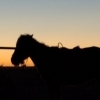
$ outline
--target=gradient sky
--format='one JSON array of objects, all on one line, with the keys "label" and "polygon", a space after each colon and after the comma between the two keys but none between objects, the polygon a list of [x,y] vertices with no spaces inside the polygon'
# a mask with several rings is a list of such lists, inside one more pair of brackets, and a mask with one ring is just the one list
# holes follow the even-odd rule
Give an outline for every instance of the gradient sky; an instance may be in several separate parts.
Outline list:
[{"label": "gradient sky", "polygon": [[[56,45],[59,41],[62,42],[63,46],[70,48],[72,48],[77,45],[81,47],[93,46],[100,46],[100,0],[0,0],[0,46],[15,46],[17,38],[22,34],[27,33],[34,34],[34,37],[41,42],[43,42],[49,46]],[[0,64],[4,63],[5,67],[7,65],[11,65],[10,59],[13,52],[13,50],[0,50]],[[33,65],[30,59],[28,61],[27,65]]]}]

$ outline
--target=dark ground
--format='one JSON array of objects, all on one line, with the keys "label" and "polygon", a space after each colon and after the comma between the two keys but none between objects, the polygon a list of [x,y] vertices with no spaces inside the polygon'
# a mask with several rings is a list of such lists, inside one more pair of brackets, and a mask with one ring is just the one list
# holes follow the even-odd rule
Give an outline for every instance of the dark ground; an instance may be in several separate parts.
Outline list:
[{"label": "dark ground", "polygon": [[[40,79],[39,74],[38,74],[36,69],[34,68],[14,68],[8,67],[10,68],[1,67],[0,70],[0,100],[49,100],[48,88],[47,87],[45,83]],[[63,96],[63,100],[100,100],[100,88],[98,86],[97,82],[94,80],[89,80],[89,81],[83,84],[74,86],[68,86],[65,84],[63,84],[62,89]]]}]

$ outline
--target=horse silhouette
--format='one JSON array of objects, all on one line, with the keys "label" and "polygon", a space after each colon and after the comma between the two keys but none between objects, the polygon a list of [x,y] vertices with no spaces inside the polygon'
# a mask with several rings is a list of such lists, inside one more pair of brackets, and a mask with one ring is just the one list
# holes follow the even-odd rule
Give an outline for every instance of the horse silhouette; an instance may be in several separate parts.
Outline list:
[{"label": "horse silhouette", "polygon": [[15,50],[13,54],[12,55],[11,60],[12,64],[16,65],[23,64],[25,59],[29,57],[31,58],[38,70],[43,81],[45,81],[48,87],[50,95],[51,100],[61,100],[61,87],[62,83],[65,83],[69,85],[80,84],[85,82],[92,78],[95,78],[100,84],[100,48],[98,47],[93,46],[91,47],[81,48],[78,46],[75,47],[71,49],[69,49],[65,47],[60,48],[56,46],[51,46],[51,47],[40,42],[33,38],[33,35],[26,34],[20,36],[17,41]]}]

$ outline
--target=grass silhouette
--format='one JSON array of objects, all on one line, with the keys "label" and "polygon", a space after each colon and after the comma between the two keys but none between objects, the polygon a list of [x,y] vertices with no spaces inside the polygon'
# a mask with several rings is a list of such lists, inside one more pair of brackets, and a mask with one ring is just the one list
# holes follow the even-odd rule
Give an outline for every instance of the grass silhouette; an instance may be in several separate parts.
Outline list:
[{"label": "grass silhouette", "polygon": [[[49,100],[49,94],[47,85],[42,81],[38,72],[36,68],[32,67],[24,67],[26,68],[18,67],[0,67],[0,100]],[[74,100],[72,99],[79,100],[98,100],[100,99],[99,94],[100,96],[100,89],[97,89],[97,84],[95,80],[90,80],[90,83],[87,83],[89,82],[79,85],[72,86],[64,84],[63,84],[62,88],[63,100]]]}]

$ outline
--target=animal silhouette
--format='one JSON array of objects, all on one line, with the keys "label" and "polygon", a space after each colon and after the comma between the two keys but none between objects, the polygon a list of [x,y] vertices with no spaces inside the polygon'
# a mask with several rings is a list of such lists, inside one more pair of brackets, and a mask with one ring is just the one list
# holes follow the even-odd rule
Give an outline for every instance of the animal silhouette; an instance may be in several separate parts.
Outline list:
[{"label": "animal silhouette", "polygon": [[31,58],[38,70],[43,81],[46,82],[47,85],[49,90],[51,100],[61,100],[61,89],[62,83],[65,83],[70,85],[79,84],[89,80],[89,79],[94,78],[100,83],[100,48],[98,47],[93,46],[91,47],[81,48],[78,46],[75,47],[71,49],[69,49],[65,47],[60,48],[56,46],[51,46],[51,47],[40,42],[33,38],[33,35],[26,34],[20,36],[17,41],[15,50],[13,54],[12,55],[11,60],[12,64],[17,65],[24,63],[24,60],[29,57]]}]

